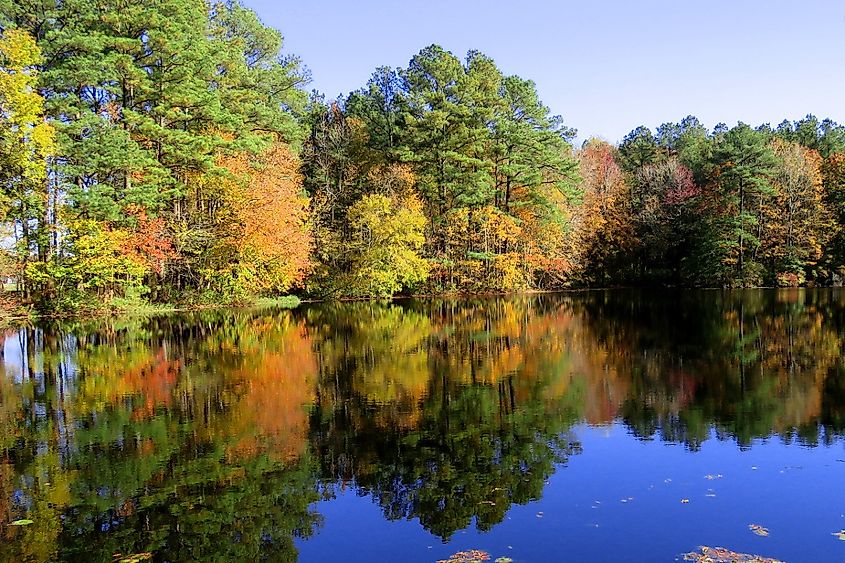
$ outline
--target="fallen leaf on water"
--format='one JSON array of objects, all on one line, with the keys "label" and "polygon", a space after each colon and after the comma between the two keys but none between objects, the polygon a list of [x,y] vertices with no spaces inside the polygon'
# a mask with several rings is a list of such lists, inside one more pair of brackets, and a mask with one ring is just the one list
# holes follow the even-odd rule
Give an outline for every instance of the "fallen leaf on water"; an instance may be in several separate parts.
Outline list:
[{"label": "fallen leaf on water", "polygon": [[721,547],[714,547],[700,546],[700,552],[693,552],[684,554],[683,559],[686,561],[692,561],[696,563],[783,563],[782,561],[758,555],[738,553]]},{"label": "fallen leaf on water", "polygon": [[153,554],[148,552],[142,552],[144,553],[132,554],[131,555],[115,554],[113,555],[113,559],[115,563],[138,563],[151,560],[153,558]]},{"label": "fallen leaf on water", "polygon": [[683,500],[682,498],[680,502],[683,504],[687,504],[691,501],[688,499],[684,498]]},{"label": "fallen leaf on water", "polygon": [[769,530],[761,525],[755,524],[749,524],[748,528],[754,533],[759,536],[765,537],[769,535]]},{"label": "fallen leaf on water", "polygon": [[720,479],[724,476],[720,474],[709,474],[705,476],[705,479],[711,480]]},{"label": "fallen leaf on water", "polygon": [[540,512],[537,512],[536,515],[537,518],[541,518],[545,515],[544,514],[541,510]]},{"label": "fallen leaf on water", "polygon": [[845,541],[845,529],[842,530],[838,532],[834,532],[832,535],[836,536],[839,540]]},{"label": "fallen leaf on water", "polygon": [[512,563],[513,559],[506,557],[500,557],[496,559],[494,563]]},{"label": "fallen leaf on water", "polygon": [[491,557],[490,554],[484,551],[472,549],[474,550],[461,551],[454,554],[448,559],[439,561],[436,563],[480,563],[484,561],[489,561]]},{"label": "fallen leaf on water", "polygon": [[20,520],[12,521],[10,525],[15,526],[25,526],[30,525],[34,523],[34,521],[29,519],[22,519]]}]

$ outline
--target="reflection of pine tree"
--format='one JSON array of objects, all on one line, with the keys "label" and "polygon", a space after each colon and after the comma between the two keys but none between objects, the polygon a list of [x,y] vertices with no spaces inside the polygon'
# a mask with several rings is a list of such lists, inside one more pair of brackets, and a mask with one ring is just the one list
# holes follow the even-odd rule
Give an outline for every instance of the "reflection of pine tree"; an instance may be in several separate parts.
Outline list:
[{"label": "reflection of pine tree", "polygon": [[[486,301],[484,310],[471,304],[434,303],[412,308],[367,304],[354,305],[355,314],[326,325],[327,316],[340,312],[333,305],[317,309],[310,320],[317,326],[333,326],[332,334],[317,347],[322,359],[319,407],[312,416],[312,439],[319,456],[322,474],[329,482],[353,480],[359,490],[373,496],[389,519],[417,518],[425,528],[445,539],[474,520],[483,531],[501,521],[512,503],[524,503],[540,497],[546,478],[570,455],[578,451],[578,444],[563,435],[577,418],[578,407],[560,378],[566,373],[564,349],[553,338],[556,318],[533,308],[537,299]],[[382,384],[388,380],[394,384],[392,393]]]}]

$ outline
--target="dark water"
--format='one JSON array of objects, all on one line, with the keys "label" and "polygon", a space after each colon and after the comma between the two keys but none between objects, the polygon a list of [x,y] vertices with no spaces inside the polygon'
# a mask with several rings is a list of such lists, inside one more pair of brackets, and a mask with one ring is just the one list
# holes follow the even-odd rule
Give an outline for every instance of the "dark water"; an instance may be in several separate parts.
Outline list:
[{"label": "dark water", "polygon": [[[790,561],[845,561],[845,543],[832,534],[845,528],[845,366],[845,293],[833,289],[733,292],[598,292],[477,300],[313,305],[290,311],[229,311],[8,331],[0,381],[0,561],[119,561],[122,556],[145,554],[162,561],[370,561],[435,562],[463,549],[478,549],[517,561],[673,561],[703,544]],[[768,536],[755,535],[749,524],[768,528]]]}]

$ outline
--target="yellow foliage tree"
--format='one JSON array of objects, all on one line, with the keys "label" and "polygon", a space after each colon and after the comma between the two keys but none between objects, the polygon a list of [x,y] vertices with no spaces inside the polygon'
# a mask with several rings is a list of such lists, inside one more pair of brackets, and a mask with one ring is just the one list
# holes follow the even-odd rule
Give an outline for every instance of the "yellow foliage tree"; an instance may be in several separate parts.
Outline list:
[{"label": "yellow foliage tree", "polygon": [[447,254],[448,262],[441,274],[448,286],[463,291],[504,290],[522,289],[528,285],[528,273],[524,267],[522,252],[524,246],[522,229],[515,218],[493,206],[486,206],[481,208],[460,208],[450,211],[446,217]]},{"label": "yellow foliage tree", "polygon": [[47,158],[54,150],[54,129],[45,121],[44,100],[36,88],[38,78],[37,67],[43,57],[33,37],[23,30],[7,28],[0,38],[0,187],[0,218],[11,222],[11,228],[18,243],[18,258],[23,264],[24,272],[31,255],[44,258],[49,244],[45,214],[47,203]]},{"label": "yellow foliage tree", "polygon": [[429,263],[419,255],[425,242],[424,231],[426,221],[421,200],[414,194],[389,197],[378,194],[371,194],[364,197],[350,207],[347,215],[351,237],[344,249],[349,258],[350,271],[341,278],[341,284],[349,295],[366,296],[390,296],[406,287],[410,287],[425,281],[429,272]]}]

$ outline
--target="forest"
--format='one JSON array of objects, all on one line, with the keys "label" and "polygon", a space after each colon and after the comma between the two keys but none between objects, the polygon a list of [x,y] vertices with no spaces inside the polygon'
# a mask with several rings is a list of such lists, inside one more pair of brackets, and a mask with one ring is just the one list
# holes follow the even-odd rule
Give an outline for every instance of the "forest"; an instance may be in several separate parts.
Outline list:
[{"label": "forest", "polygon": [[284,51],[282,35],[237,1],[173,0],[63,1],[0,0],[0,274],[4,279],[3,306],[50,312],[117,310],[153,303],[204,305],[245,302],[291,294],[313,298],[388,297],[400,294],[484,293],[614,286],[731,287],[840,285],[845,274],[845,126],[813,116],[773,125],[719,124],[710,129],[691,116],[655,128],[637,127],[616,146],[598,138],[576,143],[576,132],[543,104],[534,81],[504,74],[490,57],[472,50],[462,58],[435,44],[424,48],[403,68],[378,67],[363,86],[334,100],[308,89],[310,75],[302,60]]}]

